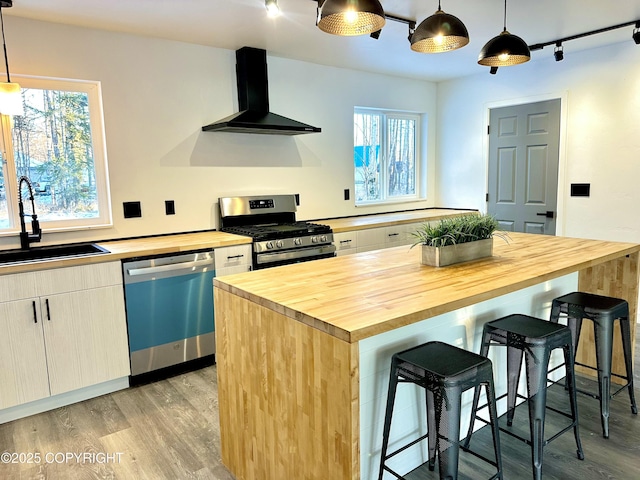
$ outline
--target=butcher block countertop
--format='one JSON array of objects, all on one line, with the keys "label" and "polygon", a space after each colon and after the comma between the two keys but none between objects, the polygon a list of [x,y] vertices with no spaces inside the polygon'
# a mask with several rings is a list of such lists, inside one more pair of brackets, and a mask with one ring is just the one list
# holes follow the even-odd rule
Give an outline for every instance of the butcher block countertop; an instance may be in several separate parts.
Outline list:
[{"label": "butcher block countertop", "polygon": [[[485,259],[439,268],[420,265],[421,248],[398,247],[233,275],[214,280],[215,286],[303,323],[350,343],[434,316],[451,311],[574,272],[583,272],[590,267],[639,252],[640,245],[636,244],[517,233],[511,233],[509,244],[498,238],[494,238],[494,255]],[[638,277],[637,254],[630,271],[616,272],[617,278],[611,280],[637,288]]]},{"label": "butcher block countertop", "polygon": [[432,221],[450,217],[461,216],[470,213],[478,213],[474,210],[432,208],[431,208],[427,209],[400,212],[376,214],[332,219],[326,219],[314,220],[314,222],[329,225],[335,233],[396,225],[401,224]]},{"label": "butcher block countertop", "polygon": [[217,248],[235,245],[252,243],[252,238],[216,231],[189,233],[102,242],[94,242],[98,245],[108,250],[110,253],[94,255],[84,257],[34,261],[14,264],[0,265],[0,275],[48,269],[100,263],[134,257],[177,253],[210,248]]}]

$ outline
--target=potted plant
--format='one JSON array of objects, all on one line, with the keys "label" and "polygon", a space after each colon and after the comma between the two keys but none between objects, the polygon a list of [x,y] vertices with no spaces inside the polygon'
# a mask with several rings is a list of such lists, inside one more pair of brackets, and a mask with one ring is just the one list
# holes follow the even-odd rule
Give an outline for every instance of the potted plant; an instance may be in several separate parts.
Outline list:
[{"label": "potted plant", "polygon": [[411,246],[422,245],[422,264],[439,267],[486,257],[492,255],[493,237],[498,236],[508,242],[508,234],[498,230],[499,223],[493,216],[486,214],[469,214],[461,216],[443,219],[435,223],[424,223],[418,231],[411,233],[417,241]]}]

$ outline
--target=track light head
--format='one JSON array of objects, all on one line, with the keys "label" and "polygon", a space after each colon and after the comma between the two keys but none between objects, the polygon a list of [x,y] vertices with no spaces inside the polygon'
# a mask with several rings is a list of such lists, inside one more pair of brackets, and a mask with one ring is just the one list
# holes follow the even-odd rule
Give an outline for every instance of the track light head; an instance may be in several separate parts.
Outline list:
[{"label": "track light head", "polygon": [[493,67],[490,67],[490,74],[495,75],[497,72],[499,67],[495,66],[491,66]]},{"label": "track light head", "polygon": [[563,50],[562,42],[557,42],[554,51],[554,57],[557,62],[562,61],[564,57]]},{"label": "track light head", "polygon": [[636,44],[640,44],[640,21],[638,21],[637,23],[636,21],[635,27],[633,31],[632,37],[635,43]]},{"label": "track light head", "polygon": [[370,37],[376,39],[376,40],[379,39],[380,35],[382,31],[382,29],[375,31],[370,33]]}]

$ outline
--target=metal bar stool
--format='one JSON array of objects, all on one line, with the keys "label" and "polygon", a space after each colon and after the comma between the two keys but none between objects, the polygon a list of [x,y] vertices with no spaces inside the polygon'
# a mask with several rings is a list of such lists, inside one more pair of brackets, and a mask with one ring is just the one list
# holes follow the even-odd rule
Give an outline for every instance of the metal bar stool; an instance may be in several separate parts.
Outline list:
[{"label": "metal bar stool", "polygon": [[[553,300],[550,318],[551,322],[557,323],[560,317],[567,318],[572,335],[572,342],[575,356],[577,350],[583,319],[593,320],[594,328],[596,359],[596,368],[576,361],[577,365],[597,370],[598,376],[598,395],[578,389],[579,392],[599,399],[600,403],[602,429],[604,438],[609,438],[610,399],[626,388],[628,389],[632,413],[637,415],[637,408],[634,396],[631,337],[628,302],[624,300],[582,292],[573,292]],[[626,369],[626,376],[612,373],[613,328],[616,318],[619,322]],[[624,379],[627,383],[611,394],[611,375]]]},{"label": "metal bar stool", "polygon": [[[577,456],[581,461],[584,457],[579,435],[575,383],[573,351],[571,341],[571,333],[567,327],[525,315],[515,314],[485,324],[483,330],[483,338],[480,355],[487,357],[490,345],[507,346],[507,393],[497,397],[497,401],[507,396],[507,426],[512,427],[516,404],[516,397],[528,400],[530,439],[523,438],[507,428],[500,427],[500,430],[530,445],[532,452],[532,464],[533,478],[538,480],[542,479],[543,447],[573,427],[577,450]],[[571,414],[546,406],[548,368],[551,351],[557,348],[563,348]],[[545,440],[544,433],[546,409],[550,409],[570,419],[571,423],[550,438]],[[480,391],[476,389],[472,406],[472,417],[464,447],[468,447],[472,436],[475,420],[487,421],[477,415],[479,402]],[[527,397],[517,394],[523,354],[525,355],[527,386]]]},{"label": "metal bar stool", "polygon": [[[406,478],[385,465],[388,459],[427,438],[429,455],[428,466],[431,471],[435,469],[436,450],[439,461],[439,471],[440,479],[457,479],[459,454],[460,430],[461,396],[464,391],[484,385],[488,401],[490,420],[493,437],[495,460],[490,459],[468,449],[465,450],[497,468],[497,473],[490,479],[503,479],[492,367],[491,360],[476,354],[442,342],[429,342],[395,354],[392,359],[383,435],[379,476],[381,480],[386,470],[400,480]],[[412,383],[425,389],[427,414],[428,433],[407,444],[391,453],[387,454],[393,410],[398,383]]]}]

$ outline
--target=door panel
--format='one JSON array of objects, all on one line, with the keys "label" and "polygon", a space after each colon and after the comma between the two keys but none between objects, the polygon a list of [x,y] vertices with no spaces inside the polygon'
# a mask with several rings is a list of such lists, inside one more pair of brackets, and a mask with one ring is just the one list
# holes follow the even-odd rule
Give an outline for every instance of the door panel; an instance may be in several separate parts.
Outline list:
[{"label": "door panel", "polygon": [[[559,153],[560,107],[560,99],[535,103],[492,109],[490,113],[488,213],[494,215],[503,230],[534,233],[555,234]],[[546,215],[548,211],[553,212],[553,216]]]}]

